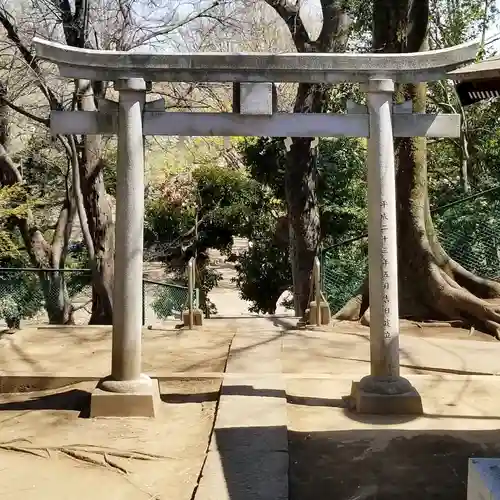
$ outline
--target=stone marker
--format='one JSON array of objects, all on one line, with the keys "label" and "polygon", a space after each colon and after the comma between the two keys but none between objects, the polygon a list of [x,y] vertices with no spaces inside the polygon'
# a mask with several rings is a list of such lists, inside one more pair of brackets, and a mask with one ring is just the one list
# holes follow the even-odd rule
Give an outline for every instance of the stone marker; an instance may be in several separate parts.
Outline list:
[{"label": "stone marker", "polygon": [[467,494],[467,500],[500,500],[500,459],[490,458],[473,458],[469,460]]}]

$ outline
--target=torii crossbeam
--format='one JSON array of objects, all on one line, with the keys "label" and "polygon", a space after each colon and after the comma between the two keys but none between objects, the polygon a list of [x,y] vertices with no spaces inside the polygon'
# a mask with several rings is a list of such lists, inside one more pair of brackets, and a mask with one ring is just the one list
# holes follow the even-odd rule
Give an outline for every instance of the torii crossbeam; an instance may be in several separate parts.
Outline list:
[{"label": "torii crossbeam", "polygon": [[[472,43],[437,51],[408,54],[320,54],[214,53],[172,54],[102,51],[77,49],[36,38],[35,45],[39,57],[55,63],[63,77],[113,81],[119,93],[119,103],[104,102],[97,112],[52,111],[51,130],[58,134],[118,134],[117,190],[112,372],[92,398],[91,415],[154,415],[154,403],[158,386],[141,373],[141,286],[143,257],[144,177],[143,135],[318,137],[350,136],[368,138],[368,175],[371,374],[354,385],[353,398],[357,411],[373,413],[421,413],[421,398],[408,381],[400,376],[395,179],[393,138],[406,136],[457,137],[460,132],[460,116],[413,114],[407,105],[393,107],[394,84],[445,79],[448,72],[474,59],[479,45]],[[351,106],[349,114],[300,114],[275,112],[273,84],[277,82],[335,83],[345,81],[362,83],[367,94],[367,107]],[[147,83],[154,81],[187,82],[232,82],[236,84],[237,113],[172,113],[158,110],[158,103],[146,103]]]}]

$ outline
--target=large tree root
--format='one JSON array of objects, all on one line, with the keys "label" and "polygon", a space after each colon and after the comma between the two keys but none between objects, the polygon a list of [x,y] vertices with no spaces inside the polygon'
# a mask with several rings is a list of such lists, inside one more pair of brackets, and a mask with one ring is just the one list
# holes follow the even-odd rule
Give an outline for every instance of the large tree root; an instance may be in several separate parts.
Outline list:
[{"label": "large tree root", "polygon": [[356,293],[344,306],[343,308],[334,315],[333,319],[341,321],[355,321],[359,320],[367,309],[369,304],[368,299],[368,294],[369,288],[368,279],[365,280]]},{"label": "large tree root", "polygon": [[[25,439],[17,439],[7,442],[0,442],[0,450],[29,454],[43,458],[50,458],[52,452],[57,452],[75,460],[99,467],[110,468],[115,471],[127,475],[129,471],[114,461],[113,458],[120,458],[132,460],[163,460],[172,459],[173,457],[152,454],[136,451],[129,451],[106,447],[84,444],[74,444],[63,446],[49,446],[45,447],[37,446],[33,446],[29,440]],[[91,456],[94,455],[101,458],[95,458]]]},{"label": "large tree root", "polygon": [[[500,308],[496,307],[463,286],[461,286],[439,267],[434,263],[431,268],[431,280],[430,287],[431,295],[435,299],[434,306],[437,312],[445,314],[450,319],[460,319],[480,330],[490,334],[500,341]],[[484,283],[472,281],[469,276],[467,283],[472,283],[472,289],[477,292],[476,284],[482,287],[484,292],[490,285],[489,280],[483,280]],[[488,291],[486,299],[500,296],[492,293]],[[470,273],[472,278],[476,279],[476,277]],[[494,290],[493,285],[490,289]]]},{"label": "large tree root", "polygon": [[[457,263],[449,258],[444,269],[434,261],[430,262],[425,270],[419,278],[419,285],[415,285],[410,289],[402,291],[399,301],[407,304],[409,300],[413,304],[409,307],[404,307],[400,318],[415,321],[440,321],[445,322],[455,327],[473,327],[500,340],[500,307],[487,301],[500,296],[500,283],[478,277],[466,270]],[[365,283],[358,292],[333,318],[338,320],[359,321],[367,327],[370,323],[367,284]]]}]

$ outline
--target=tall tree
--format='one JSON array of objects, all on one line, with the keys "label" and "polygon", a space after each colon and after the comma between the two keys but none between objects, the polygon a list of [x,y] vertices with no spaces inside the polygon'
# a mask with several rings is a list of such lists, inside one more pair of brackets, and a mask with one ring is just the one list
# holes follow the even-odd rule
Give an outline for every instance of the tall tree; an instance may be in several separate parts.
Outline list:
[{"label": "tall tree", "polygon": [[[316,189],[318,180],[317,161],[317,147],[313,145],[313,138],[294,138],[286,161],[285,186],[290,235],[290,246],[296,315],[303,315],[308,306],[310,294],[310,282],[314,259],[317,253],[320,240],[320,221]],[[320,0],[323,17],[323,24],[318,36],[314,41],[310,36],[300,15],[300,1],[265,0],[271,6],[287,25],[297,51],[302,53],[313,52],[344,52],[347,43],[350,25],[350,19],[345,2],[338,0]],[[331,87],[327,85],[300,83],[298,88],[294,106],[294,113],[317,113],[326,112],[329,102]]]},{"label": "tall tree", "polygon": [[[12,56],[12,65],[21,65],[23,71],[29,70],[23,79],[23,83],[32,79],[33,86],[45,99],[49,109],[78,109],[86,111],[97,111],[100,101],[106,94],[108,82],[77,80],[70,87],[61,89],[46,70],[46,65],[39,64],[30,46],[30,38],[35,33],[64,42],[71,47],[119,50],[130,50],[138,46],[160,41],[193,20],[211,16],[212,10],[225,0],[215,0],[208,4],[200,0],[197,7],[185,15],[180,14],[186,2],[180,1],[176,5],[152,10],[148,0],[51,0],[44,2],[32,2],[31,18],[16,22],[23,17],[17,11],[18,5],[11,1],[4,2],[0,8],[0,23],[6,38],[10,43],[9,49]],[[92,279],[92,311],[90,323],[99,324],[110,324],[112,320],[112,288],[114,269],[114,222],[111,202],[106,190],[104,179],[106,161],[102,136],[60,136],[59,140],[64,146],[72,171],[72,181],[66,202],[73,212],[77,211],[93,274]],[[4,96],[2,102],[29,119],[48,127],[49,119],[29,112],[25,106],[21,106]],[[4,173],[3,185],[7,176],[13,183],[22,181],[19,173],[16,180],[7,169],[7,163],[0,163]],[[62,267],[67,240],[61,250],[61,259],[53,259],[52,268]],[[26,243],[29,254],[35,243]],[[38,267],[46,267],[46,259],[45,264],[32,262]],[[63,210],[61,216],[68,212]]]},{"label": "tall tree", "polygon": [[[75,207],[68,189],[66,190],[64,200],[50,239],[37,223],[29,206],[24,210],[9,215],[9,225],[13,224],[18,227],[22,241],[27,251],[30,264],[38,269],[60,269],[64,268],[67,253],[67,249],[75,213]],[[9,124],[10,110],[6,102],[8,91],[7,86],[2,82],[0,86],[0,187],[18,189],[18,202],[21,206],[26,203],[27,193],[23,184],[23,179],[19,165],[13,161],[9,152]],[[52,272],[40,271],[39,275],[41,287],[49,320],[53,324],[68,324],[73,322],[73,310],[67,290],[63,272]]]},{"label": "tall tree", "polygon": [[[474,275],[448,257],[438,240],[431,217],[428,193],[426,138],[405,138],[396,141],[395,146],[397,165],[396,181],[398,209],[399,296],[401,317],[419,319],[463,320],[500,338],[500,310],[486,300],[500,297],[500,284]],[[415,52],[427,49],[429,6],[428,0],[416,2],[409,0],[374,0],[373,23],[373,49],[379,52]],[[412,99],[413,111],[417,113],[425,112],[427,88],[426,84],[398,86],[396,100]],[[366,283],[359,295],[351,300],[336,316],[340,319],[359,319],[369,308]]]}]

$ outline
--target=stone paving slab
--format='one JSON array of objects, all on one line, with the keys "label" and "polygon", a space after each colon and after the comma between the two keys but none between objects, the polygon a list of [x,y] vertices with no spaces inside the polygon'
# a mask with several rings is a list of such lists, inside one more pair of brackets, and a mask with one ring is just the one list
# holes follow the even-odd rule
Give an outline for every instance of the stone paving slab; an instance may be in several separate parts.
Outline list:
[{"label": "stone paving slab", "polygon": [[[109,374],[111,363],[111,329],[86,327],[54,328],[36,328],[21,330],[11,335],[7,334],[0,335],[0,365],[2,369],[2,375],[29,375],[77,376],[98,379]],[[143,330],[143,371],[152,376],[177,372],[222,372],[226,363],[229,346],[236,330],[227,328],[215,333],[202,330]]]},{"label": "stone paving slab", "polygon": [[214,430],[214,437],[211,441],[209,449],[213,451],[218,450],[222,452],[239,450],[243,453],[251,452],[282,451],[286,452],[287,446],[287,419],[285,381],[280,377],[258,377],[234,378],[226,374],[222,383],[219,405]]},{"label": "stone paving slab", "polygon": [[266,454],[265,459],[260,455],[249,453],[243,456],[239,451],[226,453],[223,455],[210,450],[204,468],[203,476],[194,500],[288,500],[288,482],[283,479],[288,477],[288,452],[271,452]]},{"label": "stone paving slab", "polygon": [[[282,344],[280,336],[273,332],[256,336],[237,335],[232,343],[225,374],[222,383],[218,410],[213,432],[195,500],[288,500],[288,442],[285,382],[281,374],[281,360]],[[255,376],[249,375],[243,376],[233,373],[251,369],[257,372]],[[260,370],[267,370],[272,375],[258,376]]]}]

